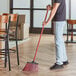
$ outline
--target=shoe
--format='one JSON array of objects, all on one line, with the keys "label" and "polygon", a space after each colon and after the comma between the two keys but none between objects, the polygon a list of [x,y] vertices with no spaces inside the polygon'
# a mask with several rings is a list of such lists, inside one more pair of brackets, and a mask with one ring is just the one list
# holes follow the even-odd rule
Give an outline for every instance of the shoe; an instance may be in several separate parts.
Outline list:
[{"label": "shoe", "polygon": [[63,65],[59,65],[55,63],[51,68],[50,66],[50,70],[60,69],[64,68]]},{"label": "shoe", "polygon": [[68,65],[69,63],[70,62],[67,61],[63,62],[63,65]]}]

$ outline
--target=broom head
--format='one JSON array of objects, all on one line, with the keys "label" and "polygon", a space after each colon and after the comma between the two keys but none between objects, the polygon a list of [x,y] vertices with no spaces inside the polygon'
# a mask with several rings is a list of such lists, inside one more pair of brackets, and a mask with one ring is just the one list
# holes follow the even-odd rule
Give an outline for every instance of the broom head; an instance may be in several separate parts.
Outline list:
[{"label": "broom head", "polygon": [[23,69],[23,71],[27,71],[34,72],[38,72],[38,63],[31,61],[33,62],[27,62],[27,63]]}]

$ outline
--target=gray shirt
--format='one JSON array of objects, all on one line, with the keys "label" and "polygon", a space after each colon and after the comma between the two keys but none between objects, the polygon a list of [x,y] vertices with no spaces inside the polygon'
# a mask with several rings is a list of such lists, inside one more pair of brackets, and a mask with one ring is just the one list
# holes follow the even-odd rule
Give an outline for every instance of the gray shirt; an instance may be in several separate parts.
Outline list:
[{"label": "gray shirt", "polygon": [[54,0],[54,3],[60,3],[60,6],[59,6],[55,15],[53,19],[53,21],[65,21],[66,19],[66,7],[65,0]]}]

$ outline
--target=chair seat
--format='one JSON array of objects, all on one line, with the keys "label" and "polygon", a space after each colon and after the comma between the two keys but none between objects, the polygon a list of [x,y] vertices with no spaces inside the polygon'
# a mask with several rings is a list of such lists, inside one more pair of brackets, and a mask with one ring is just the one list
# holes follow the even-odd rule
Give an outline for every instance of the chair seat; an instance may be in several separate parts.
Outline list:
[{"label": "chair seat", "polygon": [[5,29],[0,29],[0,31],[5,31]]},{"label": "chair seat", "polygon": [[0,35],[6,35],[6,32],[1,32],[0,30]]},{"label": "chair seat", "polygon": [[[6,35],[6,33],[5,29],[0,29],[0,35],[2,36]],[[13,36],[15,35],[11,34],[16,30],[11,31],[10,29],[10,34],[8,35]]]},{"label": "chair seat", "polygon": [[0,35],[6,35],[6,33],[5,29],[0,29]]},{"label": "chair seat", "polygon": [[[0,34],[0,40],[4,40],[6,35],[7,34]],[[13,39],[14,37],[14,35],[13,34],[9,34],[9,39]]]}]

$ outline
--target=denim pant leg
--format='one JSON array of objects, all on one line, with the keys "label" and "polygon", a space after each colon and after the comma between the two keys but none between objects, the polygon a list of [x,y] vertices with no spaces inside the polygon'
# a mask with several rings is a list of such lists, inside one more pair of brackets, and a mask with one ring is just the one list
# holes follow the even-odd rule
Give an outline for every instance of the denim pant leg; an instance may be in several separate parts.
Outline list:
[{"label": "denim pant leg", "polygon": [[67,60],[67,58],[66,51],[63,37],[63,29],[65,25],[65,21],[59,21],[61,22],[57,21],[59,22],[54,22],[54,30],[55,38],[56,52],[56,63],[60,65],[64,63],[62,62]]}]

